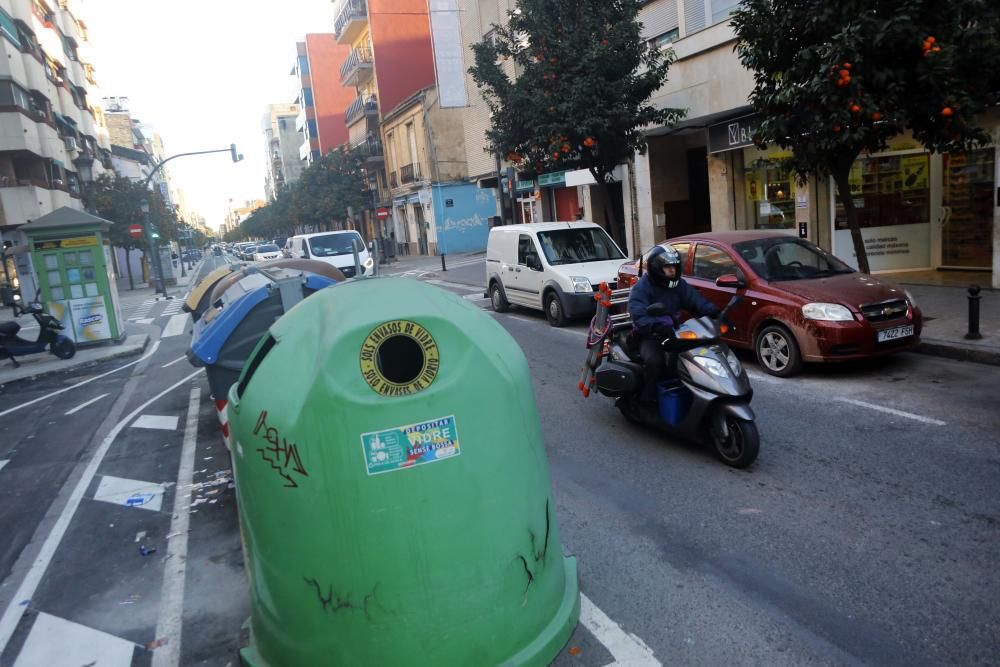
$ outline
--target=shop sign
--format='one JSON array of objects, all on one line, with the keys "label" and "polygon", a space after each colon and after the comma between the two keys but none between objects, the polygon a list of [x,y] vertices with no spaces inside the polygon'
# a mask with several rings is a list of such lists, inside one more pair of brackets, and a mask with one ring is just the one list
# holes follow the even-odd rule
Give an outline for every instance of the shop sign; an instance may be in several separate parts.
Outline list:
[{"label": "shop sign", "polygon": [[747,147],[754,145],[753,136],[761,119],[757,113],[709,126],[708,153],[715,153]]},{"label": "shop sign", "polygon": [[520,180],[516,180],[516,186],[515,188],[517,192],[532,191],[534,190],[536,185],[534,179],[525,181]]},{"label": "shop sign", "polygon": [[560,187],[565,185],[565,177],[566,171],[561,171],[559,172],[541,174],[538,179],[538,183],[540,187]]},{"label": "shop sign", "polygon": [[98,245],[97,236],[91,235],[89,236],[49,240],[39,240],[34,242],[34,250],[51,250],[63,248],[73,248],[87,246]]}]

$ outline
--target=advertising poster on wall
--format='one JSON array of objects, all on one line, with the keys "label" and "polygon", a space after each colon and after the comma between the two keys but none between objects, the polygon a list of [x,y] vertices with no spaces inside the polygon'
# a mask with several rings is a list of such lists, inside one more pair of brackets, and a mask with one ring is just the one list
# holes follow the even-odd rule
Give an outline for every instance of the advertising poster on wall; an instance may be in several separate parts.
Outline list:
[{"label": "advertising poster on wall", "polygon": [[[930,226],[926,224],[903,225],[863,228],[862,234],[871,272],[924,268],[930,266]],[[854,250],[850,230],[835,230],[834,235],[834,254],[852,267],[859,268]]]},{"label": "advertising poster on wall", "polygon": [[111,335],[110,323],[106,306],[103,298],[91,298],[75,299],[70,302],[70,306],[72,321],[72,329],[75,340],[79,343],[93,342],[110,339]]}]

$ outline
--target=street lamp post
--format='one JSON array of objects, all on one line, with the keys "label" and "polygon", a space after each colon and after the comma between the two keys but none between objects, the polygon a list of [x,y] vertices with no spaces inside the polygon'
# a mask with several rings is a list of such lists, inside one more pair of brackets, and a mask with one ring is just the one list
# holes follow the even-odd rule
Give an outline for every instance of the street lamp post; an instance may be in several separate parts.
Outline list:
[{"label": "street lamp post", "polygon": [[166,292],[163,282],[158,249],[154,249],[153,237],[149,222],[149,202],[148,190],[153,177],[168,161],[181,157],[216,153],[229,152],[234,163],[243,159],[243,155],[238,153],[235,144],[231,144],[229,148],[223,149],[190,152],[177,154],[166,158],[154,166],[144,181],[143,190],[146,194],[146,200],[143,204],[144,222],[144,230],[148,246],[153,250],[153,257],[157,275],[155,279],[156,291],[166,297]]},{"label": "street lamp post", "polygon": [[92,155],[88,150],[80,154],[73,162],[77,169],[77,174],[83,190],[83,200],[84,210],[92,215],[96,214],[95,205],[93,198],[93,169],[94,159]]}]

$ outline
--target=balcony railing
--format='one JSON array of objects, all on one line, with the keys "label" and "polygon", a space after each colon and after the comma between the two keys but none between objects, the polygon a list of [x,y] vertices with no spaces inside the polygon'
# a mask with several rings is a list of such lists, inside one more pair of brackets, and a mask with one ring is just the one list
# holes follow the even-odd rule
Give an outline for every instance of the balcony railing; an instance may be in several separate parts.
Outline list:
[{"label": "balcony railing", "polygon": [[382,143],[379,137],[373,136],[360,143],[351,147],[351,152],[356,154],[366,159],[379,158],[383,156],[383,148]]},{"label": "balcony railing", "polygon": [[365,0],[343,0],[340,8],[335,19],[334,25],[336,38],[339,43],[349,43],[354,37],[353,33],[355,28],[360,27],[360,22],[367,21],[367,9]]},{"label": "balcony railing", "polygon": [[345,61],[341,66],[340,71],[341,80],[342,84],[347,86],[358,85],[363,74],[370,74],[372,69],[373,55],[370,49],[366,48],[353,49]]},{"label": "balcony railing", "polygon": [[400,169],[400,179],[402,184],[411,183],[420,180],[419,164],[408,164],[402,166]]},{"label": "balcony railing", "polygon": [[378,106],[376,97],[373,95],[366,98],[360,97],[356,98],[345,111],[345,124],[350,125],[361,118],[366,114],[378,114]]}]

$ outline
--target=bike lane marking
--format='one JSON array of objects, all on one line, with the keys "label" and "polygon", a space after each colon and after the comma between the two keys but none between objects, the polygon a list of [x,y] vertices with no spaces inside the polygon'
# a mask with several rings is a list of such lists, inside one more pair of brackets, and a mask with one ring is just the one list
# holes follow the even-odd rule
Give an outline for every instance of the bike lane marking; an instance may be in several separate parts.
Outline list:
[{"label": "bike lane marking", "polygon": [[112,370],[87,379],[75,384],[12,407],[0,412],[0,418],[21,409],[80,387],[102,378],[138,364],[155,354],[160,344],[160,341],[155,341],[147,354],[134,361]]},{"label": "bike lane marking", "polygon": [[121,431],[137,416],[150,405],[197,376],[204,369],[199,369],[170,386],[138,407],[118,422],[97,448],[94,454],[74,488],[65,506],[54,523],[39,552],[0,620],[0,655],[4,651],[15,631],[26,609],[18,603],[33,597],[65,534],[85,494],[110,448]]},{"label": "bike lane marking", "polygon": [[83,409],[109,395],[109,393],[104,393],[94,398],[89,400],[78,406],[69,410],[64,413],[65,416],[71,415]]}]

